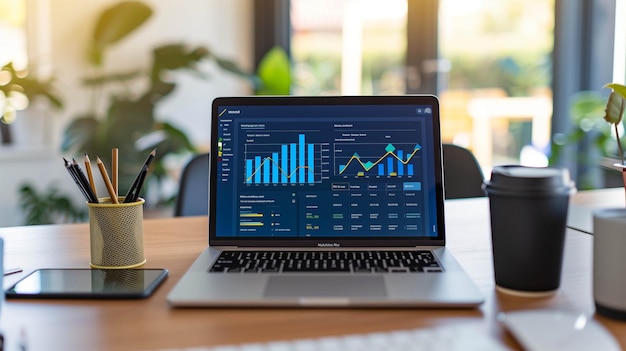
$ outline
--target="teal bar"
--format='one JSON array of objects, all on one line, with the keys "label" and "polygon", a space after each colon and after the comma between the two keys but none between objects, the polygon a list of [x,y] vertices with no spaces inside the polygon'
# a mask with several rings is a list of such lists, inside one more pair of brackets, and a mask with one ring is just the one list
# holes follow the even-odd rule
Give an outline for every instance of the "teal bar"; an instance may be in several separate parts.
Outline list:
[{"label": "teal bar", "polygon": [[272,175],[272,183],[278,183],[278,173],[279,175],[278,160],[279,155],[276,151],[275,153],[272,153],[272,167],[271,171]]},{"label": "teal bar", "polygon": [[251,159],[247,159],[245,160],[246,164],[246,175],[245,182],[248,184],[252,183],[253,164],[253,160]]},{"label": "teal bar", "polygon": [[263,169],[263,184],[269,184],[270,180],[270,161],[267,157],[265,160],[264,158]]},{"label": "teal bar", "polygon": [[315,173],[314,164],[314,144],[308,144],[307,159],[308,164],[307,175],[308,173],[307,183],[314,183],[314,177]]},{"label": "teal bar", "polygon": [[288,171],[288,145],[284,144],[282,145],[281,146],[281,170],[282,168],[281,177],[281,183],[288,183],[288,177],[287,179]]},{"label": "teal bar", "polygon": [[305,176],[307,169],[306,169],[305,146],[305,135],[303,134],[299,134],[298,147],[298,165],[299,169],[298,174],[298,183],[305,183]]},{"label": "teal bar", "polygon": [[288,174],[290,178],[289,179],[289,183],[296,183],[295,171],[297,168],[296,156],[297,154],[297,144],[295,143],[291,143],[290,146],[290,168]]},{"label": "teal bar", "polygon": [[255,156],[254,178],[254,183],[256,184],[261,183],[261,156]]}]

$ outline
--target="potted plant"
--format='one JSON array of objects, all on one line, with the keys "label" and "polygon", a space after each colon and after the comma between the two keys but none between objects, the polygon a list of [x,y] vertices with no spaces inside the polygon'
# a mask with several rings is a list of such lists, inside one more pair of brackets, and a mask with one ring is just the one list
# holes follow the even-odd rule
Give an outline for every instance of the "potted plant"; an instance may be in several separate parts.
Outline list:
[{"label": "potted plant", "polygon": [[[152,61],[150,66],[142,69],[122,70],[114,72],[105,72],[103,68],[107,50],[143,25],[153,15],[150,7],[138,1],[123,1],[105,10],[98,18],[89,48],[89,60],[99,74],[84,79],[83,83],[92,92],[93,100],[91,109],[71,122],[64,131],[62,146],[63,152],[84,153],[100,157],[106,164],[110,164],[111,148],[119,148],[119,189],[124,192],[128,189],[147,154],[153,149],[158,149],[154,162],[151,179],[156,179],[158,183],[167,177],[167,171],[162,161],[167,154],[186,152],[192,153],[196,151],[185,132],[158,115],[156,106],[176,89],[176,83],[169,78],[172,71],[183,70],[204,78],[203,73],[198,70],[197,65],[202,60],[212,60],[222,69],[243,76],[249,76],[232,62],[222,58],[203,46],[190,46],[183,43],[174,43],[158,46],[152,50]],[[148,81],[146,88],[140,91],[133,89],[138,81]],[[167,202],[171,199],[163,199],[159,197],[151,203]],[[103,98],[106,111],[98,111],[96,107],[102,105]],[[112,93],[106,96],[101,93],[106,89]]]},{"label": "potted plant", "polygon": [[619,162],[612,165],[621,170],[622,178],[624,186],[626,187],[626,161],[620,137],[620,128],[626,108],[626,86],[616,83],[606,84],[605,88],[610,88],[612,91],[609,96],[606,103],[604,120],[613,126],[619,154],[618,157]]},{"label": "potted plant", "polygon": [[621,172],[614,165],[618,160],[619,147],[623,145],[623,140],[619,140],[620,145],[616,145],[615,127],[622,128],[623,120],[618,122],[612,126],[598,117],[606,115],[607,97],[598,91],[580,91],[571,97],[569,105],[569,114],[573,128],[568,133],[556,133],[551,139],[551,152],[549,160],[551,165],[559,164],[563,157],[564,150],[569,146],[576,146],[580,148],[574,153],[578,167],[577,174],[577,186],[579,190],[619,186],[623,184]]},{"label": "potted plant", "polygon": [[23,184],[19,190],[20,196],[20,206],[25,214],[24,225],[55,224],[53,223],[79,222],[84,221],[87,217],[87,209],[83,206],[77,206],[73,205],[69,197],[63,194],[55,184],[42,191],[37,191],[34,185],[30,184]]}]

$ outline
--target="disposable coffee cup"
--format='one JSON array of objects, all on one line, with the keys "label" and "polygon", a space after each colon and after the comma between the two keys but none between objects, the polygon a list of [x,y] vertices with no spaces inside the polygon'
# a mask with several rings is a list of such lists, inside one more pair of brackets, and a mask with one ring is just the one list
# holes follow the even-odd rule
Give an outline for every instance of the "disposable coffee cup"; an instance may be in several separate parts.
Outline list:
[{"label": "disposable coffee cup", "polygon": [[550,167],[528,167],[515,165],[495,166],[491,174],[491,179],[484,182],[483,187],[489,198],[492,240],[493,259],[496,288],[501,292],[522,296],[545,296],[553,294],[560,284],[569,196],[577,190],[566,169]]}]

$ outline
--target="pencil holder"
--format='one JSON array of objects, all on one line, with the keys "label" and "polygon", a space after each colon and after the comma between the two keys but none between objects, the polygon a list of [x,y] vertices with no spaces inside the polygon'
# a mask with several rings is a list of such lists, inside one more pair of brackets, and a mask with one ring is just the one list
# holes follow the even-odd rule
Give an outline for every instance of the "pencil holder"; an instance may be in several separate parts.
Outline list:
[{"label": "pencil holder", "polygon": [[87,203],[89,210],[89,218],[91,257],[90,267],[100,269],[124,269],[138,267],[146,263],[143,247],[143,209],[144,199],[140,198],[136,202],[128,203],[123,203],[124,197],[119,197],[119,204],[113,204],[110,198],[101,198],[98,203]]}]

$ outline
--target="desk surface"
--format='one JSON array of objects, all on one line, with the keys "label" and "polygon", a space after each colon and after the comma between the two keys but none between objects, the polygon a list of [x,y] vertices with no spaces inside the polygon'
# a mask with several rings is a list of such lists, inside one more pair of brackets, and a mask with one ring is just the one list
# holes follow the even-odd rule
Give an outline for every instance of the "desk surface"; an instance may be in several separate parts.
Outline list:
[{"label": "desk surface", "polygon": [[621,207],[625,207],[625,194],[623,188],[608,188],[598,190],[581,192],[571,199],[569,209],[567,223],[568,227],[579,231],[591,234],[593,231],[593,211],[598,208]]},{"label": "desk surface", "polygon": [[[497,312],[537,308],[583,312],[593,314],[594,309],[591,291],[592,236],[568,228],[561,287],[555,295],[545,298],[525,298],[506,295],[494,290],[488,205],[487,198],[446,201],[448,246],[486,296],[486,302],[476,309],[213,309],[172,309],[166,303],[166,295],[207,244],[207,217],[172,218],[145,220],[145,240],[146,268],[168,268],[171,275],[150,299],[141,300],[107,301],[72,300],[8,300],[2,310],[0,328],[5,334],[9,349],[16,349],[21,333],[25,334],[29,350],[147,350],[163,348],[187,347],[325,336],[424,327],[460,322],[475,325],[514,348],[520,348],[496,321]],[[5,267],[21,267],[25,272],[5,277],[5,288],[36,268],[89,267],[88,224],[65,225],[0,228],[0,236],[5,239]],[[626,324],[596,316],[618,339],[626,349]],[[581,192],[574,197],[587,196]]]}]

